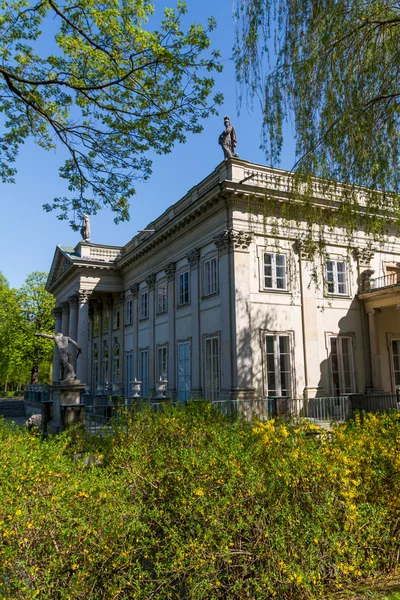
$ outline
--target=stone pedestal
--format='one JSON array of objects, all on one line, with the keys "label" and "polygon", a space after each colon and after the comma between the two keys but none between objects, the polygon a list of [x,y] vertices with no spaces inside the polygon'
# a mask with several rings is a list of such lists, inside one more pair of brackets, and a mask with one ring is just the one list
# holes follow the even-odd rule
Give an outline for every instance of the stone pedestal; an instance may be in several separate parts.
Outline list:
[{"label": "stone pedestal", "polygon": [[52,406],[47,409],[52,418],[48,423],[48,431],[52,434],[58,433],[68,426],[80,422],[84,422],[84,404],[81,404],[81,395],[85,388],[85,384],[78,381],[63,381],[56,385],[51,386],[51,392]]}]

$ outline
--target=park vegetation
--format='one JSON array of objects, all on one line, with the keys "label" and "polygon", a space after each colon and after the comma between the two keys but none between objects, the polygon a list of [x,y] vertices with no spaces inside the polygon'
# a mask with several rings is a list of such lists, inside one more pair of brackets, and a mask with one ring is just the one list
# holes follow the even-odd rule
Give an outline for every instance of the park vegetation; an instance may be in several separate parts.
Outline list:
[{"label": "park vegetation", "polygon": [[24,286],[18,289],[11,288],[4,276],[0,272],[0,394],[19,394],[26,384],[33,383],[49,383],[51,376],[51,371],[53,356],[53,343],[34,337],[37,332],[53,333],[55,321],[52,312],[56,301],[45,289],[47,274],[42,272],[35,272],[27,276]]},{"label": "park vegetation", "polygon": [[76,428],[46,439],[6,425],[0,426],[0,594],[4,600],[69,600],[134,599],[251,600],[294,600],[327,598],[331,592],[367,578],[378,578],[397,569],[400,549],[400,417],[395,413],[381,416],[362,414],[347,424],[335,426],[331,432],[322,431],[310,423],[273,420],[253,424],[227,418],[207,402],[193,402],[185,407],[165,407],[164,411],[139,410],[114,425],[114,431],[96,437]]}]

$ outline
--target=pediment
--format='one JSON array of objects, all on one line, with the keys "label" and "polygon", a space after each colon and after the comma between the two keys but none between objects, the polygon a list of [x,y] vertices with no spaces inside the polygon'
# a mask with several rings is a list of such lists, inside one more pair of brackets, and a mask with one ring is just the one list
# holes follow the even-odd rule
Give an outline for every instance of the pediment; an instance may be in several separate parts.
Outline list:
[{"label": "pediment", "polygon": [[64,253],[60,247],[57,247],[53,260],[46,286],[47,289],[51,288],[56,282],[66,271],[69,267],[73,264],[71,259]]}]

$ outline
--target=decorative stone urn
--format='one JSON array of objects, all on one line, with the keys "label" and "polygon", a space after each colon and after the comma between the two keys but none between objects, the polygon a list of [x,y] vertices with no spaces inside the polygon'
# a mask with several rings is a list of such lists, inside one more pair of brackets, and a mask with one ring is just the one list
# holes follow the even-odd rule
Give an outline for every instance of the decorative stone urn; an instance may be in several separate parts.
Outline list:
[{"label": "decorative stone urn", "polygon": [[141,393],[141,388],[142,382],[137,380],[135,376],[135,378],[134,380],[130,382],[132,393],[132,397],[135,398],[140,398],[141,396],[140,391]]},{"label": "decorative stone urn", "polygon": [[96,394],[99,395],[103,395],[104,393],[104,383],[97,383],[96,386]]},{"label": "decorative stone urn", "polygon": [[122,392],[122,387],[121,383],[117,382],[113,382],[112,385],[112,395],[120,395]]},{"label": "decorative stone urn", "polygon": [[160,378],[157,382],[157,380],[154,382],[155,386],[155,399],[159,400],[163,400],[166,399],[166,389],[168,381],[166,380],[161,379],[161,376]]}]

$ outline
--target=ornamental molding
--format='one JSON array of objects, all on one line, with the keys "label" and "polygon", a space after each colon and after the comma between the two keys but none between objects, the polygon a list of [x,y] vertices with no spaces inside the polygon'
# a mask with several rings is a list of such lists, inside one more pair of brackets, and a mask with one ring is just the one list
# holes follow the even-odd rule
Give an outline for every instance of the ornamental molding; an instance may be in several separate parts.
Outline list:
[{"label": "ornamental molding", "polygon": [[82,304],[88,304],[91,296],[92,295],[92,291],[90,290],[80,290],[78,293],[79,303]]},{"label": "ornamental molding", "polygon": [[247,251],[252,241],[254,236],[254,232],[236,231],[232,230],[234,229],[230,229],[222,232],[215,237],[213,241],[217,248],[220,253],[224,253],[231,249],[238,250]]},{"label": "ornamental molding", "polygon": [[164,269],[167,276],[168,280],[172,280],[175,278],[176,268],[176,263],[174,262],[170,262]]},{"label": "ornamental molding", "polygon": [[139,288],[139,284],[137,283],[135,283],[129,288],[131,293],[134,298],[138,296]]},{"label": "ornamental molding", "polygon": [[62,318],[62,311],[63,313],[61,306],[57,307],[55,307],[52,312],[53,316],[56,318],[54,319],[58,319]]},{"label": "ornamental molding", "polygon": [[74,294],[68,297],[68,301],[70,305],[70,308],[77,308],[79,300],[78,295],[79,294]]},{"label": "ornamental molding", "polygon": [[69,314],[70,309],[70,305],[69,302],[66,301],[61,304],[62,313],[63,315],[68,314]]},{"label": "ornamental molding", "polygon": [[155,289],[154,288],[156,280],[156,275],[155,273],[151,273],[145,280],[149,290]]},{"label": "ornamental molding", "polygon": [[357,259],[360,268],[369,268],[370,266],[371,260],[373,259],[375,252],[375,250],[370,248],[356,248],[354,251],[355,258]]},{"label": "ornamental molding", "polygon": [[200,259],[200,250],[199,248],[195,248],[188,252],[187,257],[186,257],[191,267],[193,268],[197,267]]}]

